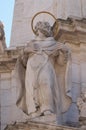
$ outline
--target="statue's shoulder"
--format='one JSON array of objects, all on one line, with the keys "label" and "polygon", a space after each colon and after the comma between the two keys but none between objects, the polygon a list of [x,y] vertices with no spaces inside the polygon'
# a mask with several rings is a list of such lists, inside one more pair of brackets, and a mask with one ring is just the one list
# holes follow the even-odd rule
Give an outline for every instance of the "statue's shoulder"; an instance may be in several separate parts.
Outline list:
[{"label": "statue's shoulder", "polygon": [[27,44],[25,45],[29,46],[33,45],[36,41],[36,39],[32,39],[31,41],[27,42]]}]

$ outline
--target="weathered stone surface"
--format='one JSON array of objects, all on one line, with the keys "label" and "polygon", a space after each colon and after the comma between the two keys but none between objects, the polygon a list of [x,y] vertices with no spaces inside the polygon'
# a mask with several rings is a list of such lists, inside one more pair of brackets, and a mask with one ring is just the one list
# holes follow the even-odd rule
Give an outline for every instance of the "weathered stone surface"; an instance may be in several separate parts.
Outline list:
[{"label": "weathered stone surface", "polygon": [[32,119],[39,117],[39,122],[42,119],[43,122],[49,122],[58,124],[62,124],[63,120],[62,119],[62,114],[68,111],[72,101],[71,98],[71,89],[72,85],[71,78],[71,66],[70,62],[71,62],[70,50],[67,46],[62,43],[57,42],[53,37],[51,27],[49,23],[47,22],[42,22],[38,21],[35,27],[35,33],[37,36],[35,39],[28,43],[26,47],[23,49],[24,53],[18,58],[15,69],[16,73],[15,72],[16,77],[17,87],[17,94],[18,96],[16,104],[23,111]]},{"label": "weathered stone surface", "polygon": [[[72,119],[73,121],[73,117],[77,117],[75,118],[78,119],[78,115],[76,113],[76,101],[78,96],[79,98],[79,91],[81,87],[85,87],[86,85],[86,79],[84,75],[85,71],[86,53],[86,21],[85,19],[81,20],[79,20],[72,19],[72,22],[71,24],[71,20],[59,20],[59,26],[58,33],[56,37],[57,40],[61,42],[65,42],[71,49],[72,55],[72,59],[73,69],[75,69],[76,70],[71,73],[73,73],[73,90],[72,95],[73,93],[73,97],[74,107],[72,103],[72,108],[71,107],[67,116],[71,118],[71,114],[72,115]],[[13,69],[14,69],[17,58],[19,55],[23,47],[22,46],[20,47],[15,47],[11,49],[5,49],[4,55],[3,53],[0,53],[0,104],[1,104],[1,96],[2,97],[3,97],[1,93],[3,91],[7,91],[9,90],[11,95],[11,99],[12,101],[10,102],[8,98],[5,100],[7,101],[6,104],[2,103],[5,104],[1,108],[1,105],[0,106],[0,111],[3,110],[2,118],[1,123],[2,130],[11,120],[12,122],[19,121],[17,122],[24,120],[24,121],[26,120],[26,116],[17,108],[15,104],[16,98],[16,83],[15,78],[13,75]],[[8,86],[6,83],[6,82],[10,82],[9,80],[9,78],[11,81],[11,86]],[[5,109],[5,107],[9,107],[9,111],[11,107],[11,114],[8,114],[9,113],[8,109]],[[9,104],[10,106],[5,106],[6,105],[8,105],[9,102]],[[6,110],[7,114],[5,114],[4,114]],[[11,79],[10,78],[10,74],[11,75]],[[75,86],[75,90],[74,92],[74,88]],[[4,118],[5,118],[7,119],[5,120]],[[77,27],[77,32],[76,30]],[[84,130],[86,129],[85,127]],[[2,83],[2,87],[1,85]],[[5,117],[3,116],[5,115]],[[3,121],[4,119],[5,121]],[[79,129],[81,130],[81,128]],[[74,23],[73,21],[74,20]],[[75,24],[76,23],[78,24]],[[26,41],[25,42],[26,44]],[[76,71],[76,74],[75,72]],[[6,89],[7,87],[7,90]],[[9,95],[8,96],[9,98]],[[72,113],[71,111],[72,110]],[[73,113],[73,116],[72,114]],[[75,112],[75,115],[74,114]],[[11,103],[11,105],[10,104]]]},{"label": "weathered stone surface", "polygon": [[7,90],[3,89],[5,90],[1,89],[1,106],[8,106],[12,104],[11,100],[12,102],[11,97],[12,97],[11,94],[11,89],[5,89]]},{"label": "weathered stone surface", "polygon": [[48,130],[83,130],[81,129],[72,127],[60,126],[53,125],[44,123],[31,122],[28,122],[24,123],[16,123],[12,125],[8,125],[5,129],[6,130],[45,130],[43,129]]},{"label": "weathered stone surface", "polygon": [[2,125],[11,124],[12,123],[12,119],[10,115],[11,113],[12,115],[12,111],[11,106],[10,104],[9,106],[1,107],[1,121]]}]

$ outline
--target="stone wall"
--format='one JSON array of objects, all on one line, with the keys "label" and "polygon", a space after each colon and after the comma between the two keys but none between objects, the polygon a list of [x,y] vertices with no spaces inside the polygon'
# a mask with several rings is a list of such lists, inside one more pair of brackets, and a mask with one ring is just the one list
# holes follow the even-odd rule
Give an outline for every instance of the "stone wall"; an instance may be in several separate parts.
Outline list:
[{"label": "stone wall", "polygon": [[16,61],[16,59],[19,54],[17,53],[17,49],[16,51],[14,50],[5,50],[4,54],[0,55],[1,59],[0,60],[0,114],[1,118],[0,116],[1,130],[3,130],[6,126],[8,124],[12,124],[16,121],[24,121],[26,117],[25,117],[24,113],[17,108],[16,103],[16,83],[15,79],[14,68]]},{"label": "stone wall", "polygon": [[27,123],[16,123],[12,125],[8,125],[6,129],[4,130],[83,130],[78,128],[73,128],[71,127],[72,128],[68,127],[62,126],[57,126],[49,124],[44,123],[46,124],[34,122],[27,122],[29,123],[25,122]]},{"label": "stone wall", "polygon": [[0,91],[1,107],[1,128],[2,130],[5,126],[6,127],[7,124],[11,124],[15,122],[16,121],[24,121],[24,116],[23,112],[22,112],[17,108],[16,103],[16,83],[13,78],[12,73],[2,73],[0,77]]},{"label": "stone wall", "polygon": [[10,99],[12,99],[11,94],[11,73],[4,73],[0,74],[0,92],[1,106],[1,123],[3,128],[5,124],[6,126],[6,123],[10,123],[11,119],[10,120],[11,117],[10,116],[12,112],[11,109],[12,104],[11,103],[12,100]]}]

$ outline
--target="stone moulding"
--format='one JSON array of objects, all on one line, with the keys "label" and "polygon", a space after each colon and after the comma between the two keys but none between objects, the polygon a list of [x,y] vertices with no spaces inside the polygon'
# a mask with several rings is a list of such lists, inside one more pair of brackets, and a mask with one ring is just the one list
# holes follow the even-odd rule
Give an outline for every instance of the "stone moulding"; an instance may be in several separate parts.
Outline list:
[{"label": "stone moulding", "polygon": [[68,18],[67,20],[57,19],[58,21],[59,26],[58,27],[58,31],[57,30],[57,29],[56,24],[54,24],[53,29],[54,33],[56,33],[56,31],[58,32],[57,35],[56,36],[56,40],[59,40],[64,42],[73,41],[77,44],[80,44],[80,42],[86,43],[86,19],[85,18],[81,19],[77,18],[79,19],[73,18]]},{"label": "stone moulding", "polygon": [[8,125],[5,129],[6,130],[83,130],[80,128],[81,129],[77,128],[69,127],[63,126],[59,126],[48,124],[43,123],[31,122],[27,122],[23,123],[16,123],[12,125]]},{"label": "stone moulding", "polygon": [[19,55],[22,48],[21,46],[21,49],[17,48],[13,49],[6,49],[5,48],[4,53],[0,53],[0,72],[5,73],[13,70],[17,59]]}]

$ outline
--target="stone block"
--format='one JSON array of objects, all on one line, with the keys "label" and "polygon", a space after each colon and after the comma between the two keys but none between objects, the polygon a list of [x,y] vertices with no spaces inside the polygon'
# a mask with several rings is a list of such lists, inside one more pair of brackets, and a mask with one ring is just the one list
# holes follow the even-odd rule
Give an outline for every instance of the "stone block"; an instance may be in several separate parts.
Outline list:
[{"label": "stone block", "polygon": [[1,73],[1,79],[7,79],[11,78],[11,73]]},{"label": "stone block", "polygon": [[[17,83],[16,78],[16,74],[14,70],[13,70],[11,74],[11,85],[12,89],[14,87],[16,87]],[[15,68],[14,67],[14,69],[15,69]]]},{"label": "stone block", "polygon": [[83,17],[86,18],[86,5],[85,7],[86,3],[86,0],[82,0],[82,6],[81,4],[82,8]]},{"label": "stone block", "polygon": [[12,116],[11,106],[7,107],[1,107],[1,124],[8,124],[12,123],[12,118],[11,120]]},{"label": "stone block", "polygon": [[9,89],[7,90],[1,90],[0,94],[1,92],[0,96],[1,94],[1,106],[8,106],[12,104],[12,99],[11,90]]},{"label": "stone block", "polygon": [[86,66],[86,62],[82,62],[84,63],[81,63],[81,81],[82,83],[86,83],[86,72],[85,74]]},{"label": "stone block", "polygon": [[72,100],[73,102],[77,102],[77,99],[80,95],[80,84],[78,83],[72,83]]},{"label": "stone block", "polygon": [[11,79],[4,79],[6,80],[1,80],[1,89],[10,89],[11,87]]},{"label": "stone block", "polygon": [[11,93],[13,94],[11,94],[12,98],[12,104],[16,104],[16,87],[14,87],[11,89]]},{"label": "stone block", "polygon": [[[73,43],[74,44],[70,45],[70,48],[72,52],[71,56],[72,58],[72,63],[80,65],[80,60],[81,56],[79,52],[78,54],[77,51],[80,52],[80,47],[76,47],[78,46]],[[73,52],[74,51],[76,52]]]},{"label": "stone block", "polygon": [[25,3],[21,2],[18,4],[17,2],[15,10],[15,16],[17,20],[20,20],[23,14],[24,10],[24,4]]},{"label": "stone block", "polygon": [[80,65],[78,64],[72,63],[72,82],[79,83],[80,83]]},{"label": "stone block", "polygon": [[12,77],[11,82],[11,87],[13,88],[14,86],[14,89],[17,85],[17,83],[15,77]]},{"label": "stone block", "polygon": [[[81,0],[75,0],[77,1],[73,0],[71,2],[68,0],[66,0],[67,6],[67,11],[66,12],[67,16],[73,16],[78,17],[82,17],[81,6]],[[71,3],[71,7],[70,5]]]}]

